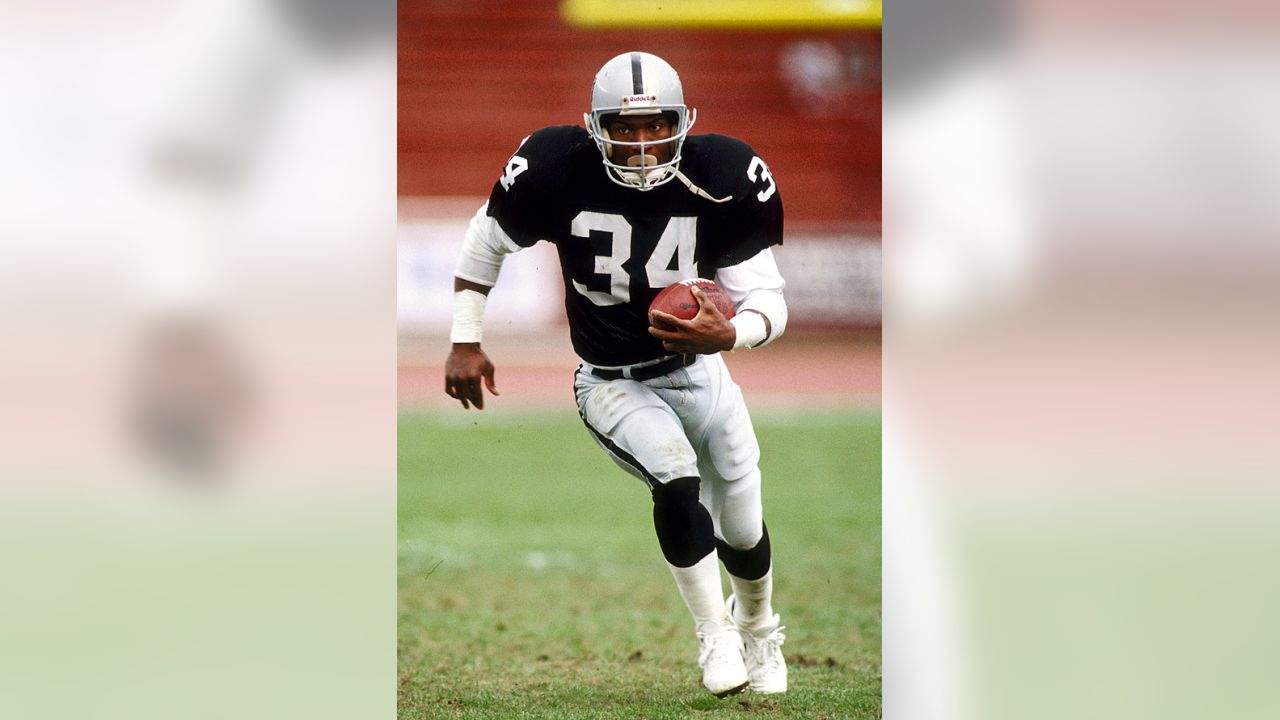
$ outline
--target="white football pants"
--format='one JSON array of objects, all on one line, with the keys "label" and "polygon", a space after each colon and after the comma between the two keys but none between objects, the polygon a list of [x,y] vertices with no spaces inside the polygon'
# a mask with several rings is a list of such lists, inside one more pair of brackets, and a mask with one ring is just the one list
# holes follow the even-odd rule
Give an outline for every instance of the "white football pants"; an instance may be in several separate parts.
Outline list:
[{"label": "white football pants", "polygon": [[712,518],[716,535],[734,549],[747,550],[755,546],[763,536],[758,444],[743,397],[720,355],[701,355],[693,365],[644,382],[630,379],[606,380],[592,375],[588,365],[580,367],[575,376],[575,392],[580,414],[594,438],[619,466],[651,487],[682,477],[700,477],[700,501]]}]

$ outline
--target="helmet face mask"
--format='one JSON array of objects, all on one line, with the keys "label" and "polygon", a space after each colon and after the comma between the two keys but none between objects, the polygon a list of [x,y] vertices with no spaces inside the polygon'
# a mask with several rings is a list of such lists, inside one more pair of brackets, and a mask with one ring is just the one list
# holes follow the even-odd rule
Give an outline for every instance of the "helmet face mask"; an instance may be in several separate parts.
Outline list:
[{"label": "helmet face mask", "polygon": [[[599,148],[609,179],[620,185],[645,191],[664,184],[674,178],[681,159],[683,143],[696,118],[696,111],[689,110],[684,104],[682,86],[674,69],[662,59],[648,53],[630,52],[615,57],[603,66],[597,75],[593,87],[591,112],[583,114],[587,129]],[[640,142],[619,141],[610,137],[607,126],[611,117],[651,116],[661,113],[671,121],[671,134],[665,138]],[[664,162],[656,162],[657,156],[650,150],[669,145],[671,158]],[[640,147],[638,156],[619,151]],[[635,165],[618,162],[625,155],[631,155],[630,159]]]}]

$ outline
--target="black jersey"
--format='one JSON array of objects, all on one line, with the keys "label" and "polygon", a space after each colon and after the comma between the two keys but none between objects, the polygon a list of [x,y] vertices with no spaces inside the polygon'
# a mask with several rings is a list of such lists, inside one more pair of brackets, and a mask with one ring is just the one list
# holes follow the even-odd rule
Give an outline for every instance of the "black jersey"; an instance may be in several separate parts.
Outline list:
[{"label": "black jersey", "polygon": [[720,204],[696,195],[677,178],[646,192],[619,185],[609,179],[598,148],[583,127],[555,125],[534,133],[522,143],[491,192],[487,211],[517,244],[526,248],[543,239],[556,244],[565,284],[565,303],[573,347],[580,357],[594,365],[619,366],[646,361],[668,354],[648,331],[647,308],[660,290],[673,282],[694,277],[713,278],[717,269],[742,262],[783,240],[783,208],[776,184],[766,165],[745,142],[713,133],[686,138],[679,170],[694,184],[715,198],[733,198]]}]

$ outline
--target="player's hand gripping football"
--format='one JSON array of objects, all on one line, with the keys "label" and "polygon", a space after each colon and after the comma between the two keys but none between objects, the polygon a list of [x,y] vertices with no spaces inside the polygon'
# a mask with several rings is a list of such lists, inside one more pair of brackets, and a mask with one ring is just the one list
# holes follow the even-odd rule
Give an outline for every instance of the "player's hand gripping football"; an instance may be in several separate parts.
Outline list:
[{"label": "player's hand gripping football", "polygon": [[451,397],[458,399],[467,410],[472,405],[481,411],[484,406],[484,397],[481,382],[495,396],[499,395],[494,378],[495,367],[480,347],[480,343],[454,343],[445,365],[445,392]]},{"label": "player's hand gripping football", "polygon": [[650,334],[662,341],[664,349],[674,352],[698,354],[712,354],[733,348],[736,337],[736,328],[720,311],[715,304],[700,288],[694,286],[689,289],[698,302],[700,311],[690,320],[684,320],[656,309],[649,312]]}]

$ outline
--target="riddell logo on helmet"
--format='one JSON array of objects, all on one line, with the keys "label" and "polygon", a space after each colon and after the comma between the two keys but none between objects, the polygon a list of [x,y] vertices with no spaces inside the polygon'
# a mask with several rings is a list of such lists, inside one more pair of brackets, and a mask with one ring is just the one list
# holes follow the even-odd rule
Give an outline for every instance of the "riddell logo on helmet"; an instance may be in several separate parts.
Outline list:
[{"label": "riddell logo on helmet", "polygon": [[654,103],[657,99],[656,95],[634,95],[630,96],[624,96],[622,99],[622,106],[628,106],[633,104],[650,103]]}]

